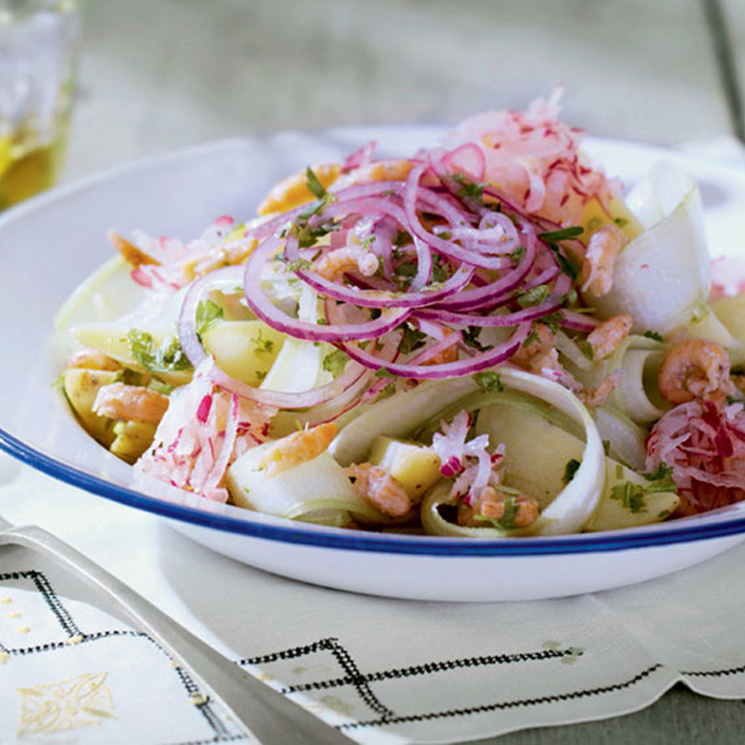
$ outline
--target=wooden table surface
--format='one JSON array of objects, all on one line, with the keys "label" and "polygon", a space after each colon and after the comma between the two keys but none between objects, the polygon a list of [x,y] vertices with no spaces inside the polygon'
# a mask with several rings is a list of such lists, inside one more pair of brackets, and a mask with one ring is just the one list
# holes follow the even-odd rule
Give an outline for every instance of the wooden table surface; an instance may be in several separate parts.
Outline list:
[{"label": "wooden table surface", "polygon": [[[597,135],[675,146],[730,144],[745,131],[742,102],[745,95],[745,1],[739,0],[325,0],[89,0],[85,5],[85,40],[66,178],[71,178],[132,158],[230,136],[341,125],[389,123],[455,123],[472,113],[491,108],[522,107],[537,96],[547,96],[556,84],[565,84],[564,119]],[[745,701],[713,701],[677,688],[642,712],[599,722],[542,730],[529,730],[482,742],[503,745],[535,745],[546,743],[734,743],[744,741]]]}]

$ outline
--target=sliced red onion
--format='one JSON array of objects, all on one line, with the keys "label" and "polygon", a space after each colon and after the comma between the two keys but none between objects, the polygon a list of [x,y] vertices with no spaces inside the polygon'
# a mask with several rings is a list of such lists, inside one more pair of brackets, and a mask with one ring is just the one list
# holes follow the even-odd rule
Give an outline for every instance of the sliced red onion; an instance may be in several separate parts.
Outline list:
[{"label": "sliced red onion", "polygon": [[277,330],[297,338],[313,341],[324,341],[332,343],[377,338],[393,330],[409,316],[411,312],[408,308],[383,308],[379,317],[370,321],[357,324],[339,325],[320,325],[289,317],[272,303],[261,286],[262,269],[266,262],[273,258],[278,247],[279,239],[265,241],[246,261],[243,286],[247,303],[256,316]]},{"label": "sliced red onion", "polygon": [[357,344],[346,344],[340,345],[352,359],[371,369],[377,370],[384,367],[392,374],[398,376],[419,379],[439,379],[465,376],[497,365],[507,360],[515,353],[530,334],[532,323],[524,323],[519,326],[508,340],[488,351],[472,357],[438,365],[417,365],[402,363],[386,362],[362,349]]}]

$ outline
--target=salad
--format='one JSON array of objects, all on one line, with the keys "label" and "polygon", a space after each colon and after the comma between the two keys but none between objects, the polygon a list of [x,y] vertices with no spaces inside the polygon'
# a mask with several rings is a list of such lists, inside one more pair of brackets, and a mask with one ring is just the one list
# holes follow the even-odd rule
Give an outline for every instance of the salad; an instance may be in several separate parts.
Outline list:
[{"label": "salad", "polygon": [[535,101],[525,112],[491,111],[466,119],[435,146],[395,158],[379,158],[371,142],[338,163],[315,164],[275,185],[249,220],[222,215],[195,240],[109,232],[116,255],[76,291],[59,313],[57,328],[72,341],[60,386],[79,421],[91,436],[142,474],[209,499],[285,518],[353,529],[483,538],[549,535],[628,528],[716,509],[745,499],[745,294],[729,294],[712,282],[698,190],[693,178],[672,163],[654,163],[646,180],[628,194],[580,149],[584,133],[559,121],[558,97]]}]

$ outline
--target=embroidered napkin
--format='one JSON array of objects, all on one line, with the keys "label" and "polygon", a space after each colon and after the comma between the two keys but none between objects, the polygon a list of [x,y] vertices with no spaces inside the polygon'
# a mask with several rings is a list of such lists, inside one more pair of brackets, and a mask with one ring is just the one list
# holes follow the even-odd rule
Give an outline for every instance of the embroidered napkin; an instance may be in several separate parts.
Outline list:
[{"label": "embroidered napkin", "polygon": [[[721,698],[745,698],[745,642],[740,632],[745,618],[744,545],[690,570],[633,587],[573,598],[526,603],[466,604],[403,601],[362,596],[306,585],[243,566],[197,545],[148,514],[113,504],[24,468],[0,489],[0,513],[17,523],[32,522],[46,527],[102,564],[225,655],[281,689],[360,743],[434,743],[461,742],[530,727],[563,724],[620,715],[648,706],[679,680],[700,694]],[[45,743],[128,742],[168,744],[243,740],[248,736],[206,692],[193,684],[186,659],[180,666],[137,629],[131,629],[73,581],[28,550],[0,548],[0,741],[27,742],[30,735],[44,732]]]}]

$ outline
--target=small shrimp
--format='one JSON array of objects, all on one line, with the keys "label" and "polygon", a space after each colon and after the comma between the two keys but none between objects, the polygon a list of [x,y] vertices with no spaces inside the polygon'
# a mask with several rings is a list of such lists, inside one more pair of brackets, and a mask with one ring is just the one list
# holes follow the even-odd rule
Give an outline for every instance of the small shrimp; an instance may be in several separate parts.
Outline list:
[{"label": "small shrimp", "polygon": [[384,181],[405,181],[414,165],[413,161],[398,159],[376,161],[352,170],[341,176],[335,185],[335,189],[342,188],[356,184]]},{"label": "small shrimp", "polygon": [[598,297],[606,295],[612,289],[612,277],[617,257],[628,242],[627,238],[617,225],[607,225],[596,231],[590,239],[583,262],[580,278],[583,291],[587,291]]},{"label": "small shrimp", "polygon": [[182,270],[185,277],[191,281],[200,276],[219,268],[241,264],[250,256],[259,243],[254,237],[249,240],[242,240],[218,246],[211,250],[208,254],[190,259],[182,264]]},{"label": "small shrimp", "polygon": [[555,344],[555,336],[547,325],[540,323],[536,323],[534,329],[534,335],[527,340],[511,358],[511,362],[531,372],[540,373],[545,369],[557,370],[561,369]]},{"label": "small shrimp", "polygon": [[333,281],[349,271],[358,271],[364,276],[373,276],[377,270],[379,265],[377,256],[361,247],[353,246],[348,246],[331,251],[320,258],[313,266],[313,270],[327,280]]},{"label": "small shrimp", "polygon": [[585,406],[589,408],[596,408],[604,404],[619,384],[621,379],[621,371],[618,370],[603,378],[599,385],[594,388],[582,388],[575,393]]},{"label": "small shrimp", "polygon": [[158,265],[161,263],[121,236],[118,231],[111,229],[106,235],[116,250],[120,253],[127,263],[131,265],[135,269],[143,265]]},{"label": "small shrimp", "polygon": [[74,368],[104,371],[118,371],[122,367],[119,362],[100,351],[89,348],[84,348],[74,352],[66,361],[66,366],[69,370]]},{"label": "small shrimp", "polygon": [[113,383],[100,388],[93,405],[93,411],[101,416],[116,420],[133,420],[145,422],[159,422],[168,408],[169,402],[168,397],[147,388],[140,386],[127,385],[123,383]]},{"label": "small shrimp", "polygon": [[264,451],[258,461],[259,468],[265,469],[266,478],[270,478],[286,470],[312,460],[326,450],[339,430],[335,422],[327,422],[305,430],[298,431],[276,441]]},{"label": "small shrimp", "polygon": [[[257,212],[259,216],[288,210],[314,200],[315,196],[308,187],[306,171],[304,170],[283,180],[274,186],[258,207]],[[333,163],[331,164],[323,164],[313,167],[313,172],[324,189],[328,189],[338,178],[342,169],[341,164]]]},{"label": "small shrimp", "polygon": [[352,479],[354,487],[363,500],[379,511],[391,517],[400,517],[406,514],[411,508],[412,502],[403,486],[383,468],[367,463],[353,464],[345,469],[346,474]]},{"label": "small shrimp", "polygon": [[730,361],[727,353],[719,344],[699,338],[689,338],[675,344],[665,355],[658,374],[658,385],[661,395],[672,404],[686,403],[695,399],[712,400],[721,400],[735,392],[735,387],[730,378]]},{"label": "small shrimp", "polygon": [[509,509],[509,527],[522,528],[527,527],[534,523],[540,514],[540,507],[538,502],[535,498],[525,495],[521,495],[511,498],[491,486],[485,486],[479,497],[475,499],[470,507],[461,502],[463,509],[459,508],[458,515],[459,524],[468,527],[483,527],[485,523],[477,518],[482,517],[500,522],[505,519],[505,515]]},{"label": "small shrimp", "polygon": [[607,358],[618,348],[621,343],[629,334],[633,326],[633,319],[628,313],[614,316],[598,325],[588,336],[587,341],[592,349],[594,361],[599,361]]}]

